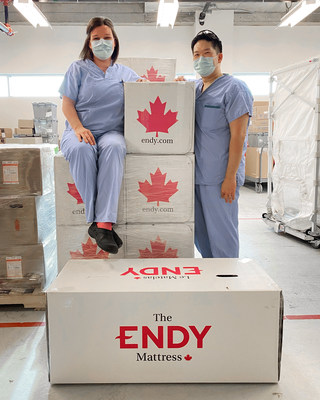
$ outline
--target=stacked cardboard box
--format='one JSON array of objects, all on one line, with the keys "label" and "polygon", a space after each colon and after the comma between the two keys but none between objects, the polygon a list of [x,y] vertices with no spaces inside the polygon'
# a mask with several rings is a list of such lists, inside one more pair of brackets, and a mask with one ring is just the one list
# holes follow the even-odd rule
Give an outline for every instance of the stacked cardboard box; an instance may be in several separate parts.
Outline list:
[{"label": "stacked cardboard box", "polygon": [[193,237],[194,205],[194,163],[193,146],[194,124],[194,84],[189,82],[170,83],[125,83],[125,136],[127,147],[126,167],[124,180],[125,198],[125,213],[127,225],[126,234],[126,257],[135,258],[194,257]]},{"label": "stacked cardboard box", "polygon": [[[58,263],[58,269],[60,272],[69,259],[80,258],[124,258],[124,245],[116,256],[103,251],[97,247],[95,240],[91,239],[88,233],[88,227],[91,225],[86,223],[85,210],[84,204],[74,182],[69,170],[69,164],[60,153],[55,156],[54,161],[55,186],[56,204],[56,219],[57,241]],[[121,191],[119,200],[118,223],[124,223],[124,200],[123,191]],[[124,235],[123,229],[116,229],[120,236]]]},{"label": "stacked cardboard box", "polygon": [[10,128],[1,128],[0,126],[0,142],[1,144],[5,144],[8,138],[12,138],[12,129]]},{"label": "stacked cardboard box", "polygon": [[59,140],[58,128],[57,113],[57,105],[53,103],[47,102],[42,102],[38,103],[34,102],[33,104],[32,102],[34,114],[35,136],[42,137],[44,143],[58,144]]},{"label": "stacked cardboard box", "polygon": [[5,292],[47,286],[56,275],[55,205],[54,198],[53,168],[54,146],[48,145],[31,146],[27,145],[7,145],[0,148],[0,222],[1,226],[0,237],[0,291]]},{"label": "stacked cardboard box", "polygon": [[165,82],[174,81],[175,77],[176,63],[176,59],[168,59],[146,58],[122,58],[118,59],[119,63],[127,66],[134,70],[141,78],[145,79],[151,82]]},{"label": "stacked cardboard box", "polygon": [[15,128],[15,136],[22,137],[30,137],[34,136],[34,121],[32,120],[25,120],[19,119],[18,122],[18,128]]},{"label": "stacked cardboard box", "polygon": [[[257,101],[253,103],[253,114],[248,131],[248,146],[246,156],[245,174],[248,179],[252,178],[255,179],[267,179],[268,169],[268,156],[267,152],[268,144],[268,114],[269,102]],[[261,161],[261,171],[260,168],[260,159]]]}]

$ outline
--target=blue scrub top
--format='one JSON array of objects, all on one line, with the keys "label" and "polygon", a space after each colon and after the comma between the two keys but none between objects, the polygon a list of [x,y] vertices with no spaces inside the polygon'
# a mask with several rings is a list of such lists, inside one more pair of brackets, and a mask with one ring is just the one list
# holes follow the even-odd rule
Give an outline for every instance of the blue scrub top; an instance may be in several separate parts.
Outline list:
[{"label": "blue scrub top", "polygon": [[[66,96],[75,102],[75,108],[81,122],[85,128],[90,130],[94,136],[99,136],[105,133],[113,131],[124,134],[124,91],[123,82],[130,81],[135,81],[140,78],[132,69],[120,64],[114,64],[108,67],[106,74],[90,59],[74,61],[66,73],[62,84],[59,90],[61,96]],[[66,130],[72,130],[70,124],[66,120]]]},{"label": "blue scrub top", "polygon": [[[196,81],[195,127],[195,144],[196,166],[195,173],[196,184],[209,185],[214,185],[221,184],[224,180],[227,168],[229,154],[230,132],[229,123],[245,114],[252,116],[253,98],[251,93],[246,84],[230,75],[225,74],[213,82],[202,94],[203,81],[200,79]],[[243,148],[242,159],[236,177],[237,185],[243,185],[245,177],[245,160],[244,155],[246,151],[247,143],[247,135],[245,141]]]}]

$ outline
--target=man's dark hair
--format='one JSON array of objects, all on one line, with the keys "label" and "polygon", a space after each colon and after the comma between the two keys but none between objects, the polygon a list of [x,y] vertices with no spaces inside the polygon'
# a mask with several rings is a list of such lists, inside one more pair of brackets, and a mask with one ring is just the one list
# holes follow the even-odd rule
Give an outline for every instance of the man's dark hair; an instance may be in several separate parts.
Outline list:
[{"label": "man's dark hair", "polygon": [[202,30],[195,36],[191,43],[191,45],[192,53],[196,43],[201,40],[205,40],[209,42],[211,42],[212,46],[216,51],[218,53],[222,53],[222,43],[218,37],[215,33],[209,30]]},{"label": "man's dark hair", "polygon": [[111,30],[115,41],[115,45],[114,50],[111,56],[113,64],[117,60],[119,53],[119,40],[114,28],[112,21],[110,19],[102,17],[93,17],[89,22],[87,26],[86,32],[87,36],[82,50],[80,54],[80,58],[84,60],[89,59],[93,61],[93,53],[89,46],[91,36],[91,32],[97,27],[105,25],[109,27]]}]

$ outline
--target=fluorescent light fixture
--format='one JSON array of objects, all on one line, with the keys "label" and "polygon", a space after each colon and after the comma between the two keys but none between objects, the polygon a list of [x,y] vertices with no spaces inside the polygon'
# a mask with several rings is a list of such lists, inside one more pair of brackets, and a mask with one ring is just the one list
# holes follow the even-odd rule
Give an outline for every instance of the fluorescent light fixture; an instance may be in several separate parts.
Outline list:
[{"label": "fluorescent light fixture", "polygon": [[163,27],[167,27],[171,26],[173,28],[175,22],[179,7],[179,3],[178,0],[159,0],[158,12],[157,19],[157,26]]},{"label": "fluorescent light fixture", "polygon": [[51,27],[50,23],[48,21],[41,11],[34,3],[32,0],[14,0],[13,4],[18,11],[36,28],[38,24],[41,27]]},{"label": "fluorescent light fixture", "polygon": [[301,0],[295,7],[290,10],[289,11],[281,20],[279,27],[284,27],[288,26],[293,27],[309,15],[314,11],[320,6],[320,0]]}]

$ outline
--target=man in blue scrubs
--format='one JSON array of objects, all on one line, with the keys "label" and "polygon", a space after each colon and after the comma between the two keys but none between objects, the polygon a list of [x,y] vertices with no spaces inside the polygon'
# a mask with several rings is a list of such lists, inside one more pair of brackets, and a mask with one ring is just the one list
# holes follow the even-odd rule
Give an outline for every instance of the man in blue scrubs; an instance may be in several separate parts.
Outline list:
[{"label": "man in blue scrubs", "polygon": [[193,54],[194,68],[201,77],[196,83],[195,128],[195,154],[196,158],[195,181],[195,244],[203,258],[239,258],[238,215],[238,209],[239,187],[244,184],[245,172],[244,173],[245,161],[244,156],[247,144],[247,129],[252,112],[253,98],[245,83],[221,71],[221,65],[223,58],[221,40],[211,31],[206,30],[198,33],[192,41],[191,46]]}]

